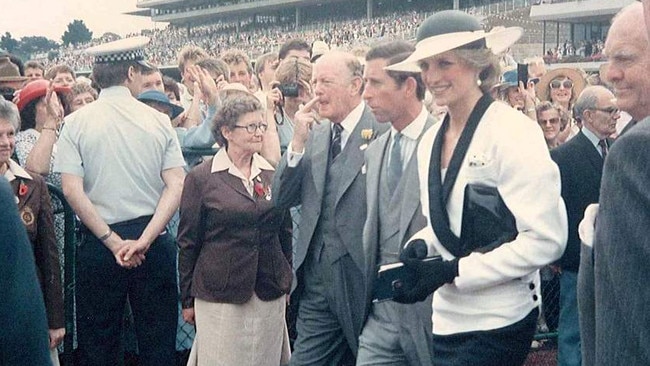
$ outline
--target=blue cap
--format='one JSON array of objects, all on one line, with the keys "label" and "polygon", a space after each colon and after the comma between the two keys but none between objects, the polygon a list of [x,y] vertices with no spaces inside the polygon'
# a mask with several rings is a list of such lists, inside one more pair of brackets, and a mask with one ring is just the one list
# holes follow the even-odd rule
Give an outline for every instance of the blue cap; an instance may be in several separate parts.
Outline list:
[{"label": "blue cap", "polygon": [[505,88],[508,87],[516,87],[519,85],[518,82],[518,73],[516,69],[512,69],[514,70],[509,70],[503,73],[501,77],[501,81],[499,85],[499,87]]},{"label": "blue cap", "polygon": [[138,95],[137,99],[143,102],[151,101],[159,103],[167,106],[171,108],[171,119],[174,119],[184,111],[184,108],[175,104],[171,103],[169,99],[166,94],[157,90],[148,90]]}]

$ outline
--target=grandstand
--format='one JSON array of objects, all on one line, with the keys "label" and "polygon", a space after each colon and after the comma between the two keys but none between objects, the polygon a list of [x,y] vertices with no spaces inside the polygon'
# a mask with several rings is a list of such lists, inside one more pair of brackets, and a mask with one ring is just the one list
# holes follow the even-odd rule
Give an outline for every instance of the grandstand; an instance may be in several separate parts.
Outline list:
[{"label": "grandstand", "polygon": [[[263,53],[277,50],[286,39],[300,37],[308,42],[323,40],[334,48],[349,49],[360,46],[367,46],[382,40],[395,39],[412,39],[421,21],[432,12],[457,7],[482,19],[486,29],[502,26],[519,26],[524,28],[524,36],[512,49],[513,56],[520,61],[528,57],[541,56],[550,51],[549,62],[564,62],[587,58],[586,62],[603,56],[598,52],[606,35],[607,25],[613,13],[633,0],[560,0],[527,0],[456,0],[442,1],[420,0],[374,0],[323,1],[319,6],[312,0],[232,0],[230,2],[219,0],[154,0],[139,0],[138,5],[150,14],[156,9],[191,9],[188,14],[179,14],[165,29],[143,30],[139,33],[152,38],[147,53],[152,62],[163,67],[175,68],[177,52],[187,44],[199,45],[215,56],[230,48],[240,48],[253,58]],[[58,57],[51,60],[41,60],[48,64],[65,63],[82,72],[90,68],[92,60],[82,53],[84,48],[106,41],[97,39],[88,44],[60,48]],[[605,14],[574,18],[561,17],[555,20],[557,6],[573,9],[601,1],[616,5]],[[244,10],[235,14],[227,11],[212,15],[212,8],[206,9],[209,4],[219,10],[257,5],[254,14]],[[300,3],[301,26],[296,26],[295,16],[298,8],[294,3]],[[598,68],[598,64],[582,65],[591,71]],[[271,3],[281,3],[282,7],[272,7]],[[591,40],[588,48],[585,40]]]},{"label": "grandstand", "polygon": [[138,0],[136,7],[149,10],[149,12],[137,12],[129,14],[151,16],[153,21],[168,22],[175,26],[187,26],[208,21],[241,19],[263,17],[261,18],[284,20],[290,19],[297,29],[305,22],[315,17],[327,17],[343,14],[354,18],[365,17],[369,19],[375,16],[386,12],[421,11],[431,11],[450,8],[459,0],[443,0],[439,1],[419,0],[384,0],[380,1],[370,0],[232,0],[225,1],[218,0]]}]

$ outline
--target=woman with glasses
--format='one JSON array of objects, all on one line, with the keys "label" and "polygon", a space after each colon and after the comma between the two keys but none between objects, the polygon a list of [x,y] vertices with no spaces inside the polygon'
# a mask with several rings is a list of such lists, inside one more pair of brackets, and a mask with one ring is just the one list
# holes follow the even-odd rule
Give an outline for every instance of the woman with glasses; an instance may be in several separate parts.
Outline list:
[{"label": "woman with glasses", "polygon": [[537,95],[541,101],[548,101],[561,107],[570,115],[569,123],[566,128],[562,128],[558,137],[558,140],[560,144],[566,141],[577,134],[581,127],[578,122],[572,116],[574,104],[581,92],[586,86],[586,80],[581,71],[570,68],[560,68],[549,71],[545,74],[537,85]]},{"label": "woman with glasses", "polygon": [[561,131],[565,129],[569,122],[570,117],[564,108],[556,104],[547,101],[539,104],[536,108],[537,121],[544,134],[544,137],[549,150],[554,148],[560,145],[559,137]]},{"label": "woman with glasses", "polygon": [[256,97],[247,93],[236,93],[224,100],[223,106],[216,115],[212,132],[222,149],[212,158],[200,164],[187,175],[181,201],[178,243],[180,248],[179,257],[180,283],[184,320],[196,324],[196,334],[188,365],[280,365],[288,362],[289,350],[287,330],[285,320],[286,296],[290,291],[292,276],[291,220],[288,211],[275,208],[271,197],[271,185],[274,169],[260,154],[267,130],[263,109]]}]

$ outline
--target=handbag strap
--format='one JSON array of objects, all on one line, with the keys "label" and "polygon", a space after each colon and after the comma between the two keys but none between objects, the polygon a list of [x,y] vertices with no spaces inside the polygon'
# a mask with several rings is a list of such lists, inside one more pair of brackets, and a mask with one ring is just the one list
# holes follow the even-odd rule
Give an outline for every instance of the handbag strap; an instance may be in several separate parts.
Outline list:
[{"label": "handbag strap", "polygon": [[441,244],[452,254],[457,257],[463,256],[459,238],[451,231],[446,207],[449,197],[470,144],[480,121],[488,108],[494,100],[489,95],[485,94],[478,100],[471,113],[454,150],[445,177],[444,184],[441,180],[441,159],[444,136],[449,126],[450,120],[449,113],[445,118],[435,138],[430,157],[428,179],[430,220],[434,231]]}]

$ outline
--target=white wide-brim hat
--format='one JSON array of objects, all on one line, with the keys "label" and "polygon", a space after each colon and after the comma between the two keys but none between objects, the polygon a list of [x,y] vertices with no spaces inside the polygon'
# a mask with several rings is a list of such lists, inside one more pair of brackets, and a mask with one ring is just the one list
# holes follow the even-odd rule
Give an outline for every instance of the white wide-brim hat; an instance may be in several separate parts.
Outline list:
[{"label": "white wide-brim hat", "polygon": [[425,19],[418,29],[416,40],[416,49],[408,58],[401,62],[385,67],[385,70],[412,72],[421,72],[418,62],[431,57],[457,48],[470,49],[490,49],[495,55],[504,52],[516,42],[522,35],[524,30],[520,27],[496,27],[488,33],[483,29],[478,19],[464,12],[455,10],[449,10],[436,13]]}]

